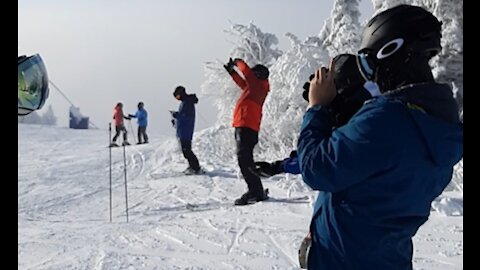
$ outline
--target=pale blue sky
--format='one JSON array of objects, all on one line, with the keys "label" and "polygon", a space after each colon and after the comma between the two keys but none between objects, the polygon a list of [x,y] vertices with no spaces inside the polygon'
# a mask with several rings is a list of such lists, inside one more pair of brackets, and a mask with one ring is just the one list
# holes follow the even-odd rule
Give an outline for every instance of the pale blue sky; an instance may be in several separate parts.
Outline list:
[{"label": "pale blue sky", "polygon": [[[173,88],[180,84],[185,86],[188,92],[200,92],[200,86],[204,80],[203,61],[226,60],[232,47],[230,37],[223,31],[230,28],[230,23],[247,24],[251,21],[264,31],[275,34],[279,38],[281,50],[290,45],[284,35],[288,31],[302,39],[319,33],[333,6],[333,0],[244,0],[240,1],[220,0],[146,0],[142,1],[124,0],[48,0],[44,1],[18,0],[18,55],[40,53],[46,64],[50,78],[91,121],[101,128],[107,128],[112,116],[113,106],[119,101],[124,102],[126,113],[135,113],[137,101],[143,101],[149,113],[149,129],[166,134],[174,134],[170,125],[168,110],[176,110],[179,104],[172,96]],[[61,126],[68,126],[68,102],[52,87],[46,106],[52,105]],[[197,130],[211,125],[216,120],[211,98],[201,98],[197,108]],[[371,1],[362,0],[361,4],[362,20],[369,18],[373,12]]]}]

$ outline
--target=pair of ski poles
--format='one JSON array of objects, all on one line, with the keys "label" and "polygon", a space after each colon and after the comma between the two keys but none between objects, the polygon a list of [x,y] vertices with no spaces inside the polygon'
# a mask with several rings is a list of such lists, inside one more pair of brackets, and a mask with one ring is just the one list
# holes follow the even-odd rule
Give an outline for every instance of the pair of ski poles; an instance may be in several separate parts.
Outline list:
[{"label": "pair of ski poles", "polygon": [[[112,222],[112,147],[109,147],[109,184],[110,204],[110,222]],[[126,158],[125,143],[123,146],[123,150],[124,170],[124,178],[125,182],[124,183],[125,189],[125,193],[126,213],[126,219],[127,223],[129,221],[128,214],[128,200],[127,179]],[[109,145],[111,141],[111,133],[112,129],[111,127],[111,123],[109,123]]]}]

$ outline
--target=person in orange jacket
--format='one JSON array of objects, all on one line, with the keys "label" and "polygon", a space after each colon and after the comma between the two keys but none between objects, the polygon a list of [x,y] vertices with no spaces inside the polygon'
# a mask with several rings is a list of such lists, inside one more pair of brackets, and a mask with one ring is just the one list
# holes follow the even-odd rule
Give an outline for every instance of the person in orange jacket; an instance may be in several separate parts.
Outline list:
[{"label": "person in orange jacket", "polygon": [[127,140],[127,131],[124,124],[124,119],[130,120],[131,118],[127,116],[124,115],[123,110],[123,104],[119,101],[114,108],[114,113],[113,117],[114,121],[115,129],[116,132],[110,145],[110,147],[118,146],[116,143],[116,141],[122,131],[123,133],[123,141],[122,145],[130,145],[128,141]]},{"label": "person in orange jacket", "polygon": [[[235,201],[235,205],[244,205],[268,199],[267,190],[264,190],[260,177],[255,172],[255,166],[253,156],[253,150],[258,141],[258,137],[262,116],[262,108],[266,97],[269,91],[269,80],[268,82],[269,70],[264,65],[258,64],[251,68],[246,64],[244,60],[236,58],[234,61],[231,57],[228,63],[223,66],[238,86],[242,89],[242,93],[235,106],[232,125],[235,129],[235,136],[237,151],[237,158],[240,169],[248,187],[248,191]],[[244,79],[238,74],[234,67],[243,74]]]}]

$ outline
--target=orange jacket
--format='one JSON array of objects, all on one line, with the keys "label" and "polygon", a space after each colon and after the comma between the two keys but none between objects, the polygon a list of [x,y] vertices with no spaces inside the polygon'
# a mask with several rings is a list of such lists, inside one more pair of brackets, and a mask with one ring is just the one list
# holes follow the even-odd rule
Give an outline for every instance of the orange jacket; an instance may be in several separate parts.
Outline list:
[{"label": "orange jacket", "polygon": [[114,125],[116,126],[123,125],[124,123],[124,116],[122,108],[118,107],[120,106],[115,106],[113,113]]},{"label": "orange jacket", "polygon": [[258,79],[248,65],[243,60],[239,59],[235,61],[237,68],[241,71],[245,78],[244,80],[237,72],[230,73],[236,84],[241,88],[243,92],[237,101],[234,111],[232,127],[248,127],[259,133],[262,116],[262,107],[269,90],[269,84],[268,80],[262,80]]}]

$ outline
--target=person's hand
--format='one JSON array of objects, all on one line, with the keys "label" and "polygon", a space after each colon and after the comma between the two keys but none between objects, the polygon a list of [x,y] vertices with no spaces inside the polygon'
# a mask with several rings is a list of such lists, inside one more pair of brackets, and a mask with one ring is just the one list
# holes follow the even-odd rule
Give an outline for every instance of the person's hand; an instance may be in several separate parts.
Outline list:
[{"label": "person's hand", "polygon": [[335,63],[331,59],[329,68],[330,72],[327,71],[328,68],[322,67],[315,72],[314,78],[310,81],[309,94],[309,108],[316,105],[327,106],[332,102],[336,95],[336,89],[334,81],[334,73]]},{"label": "person's hand", "polygon": [[172,127],[175,127],[175,120],[173,119],[171,119]]},{"label": "person's hand", "polygon": [[315,74],[311,74],[309,77],[308,81],[304,83],[303,87],[302,87],[304,90],[302,94],[303,99],[308,102],[309,100],[309,94],[310,82],[315,76]]},{"label": "person's hand", "polygon": [[234,69],[235,63],[230,56],[228,63],[224,65],[223,66],[228,73],[230,74],[234,72]]},{"label": "person's hand", "polygon": [[283,167],[282,162],[284,161],[276,161],[272,163],[270,163],[262,161],[257,161],[259,162],[254,162],[255,166],[254,171],[261,177],[269,177],[278,174],[283,173]]}]

